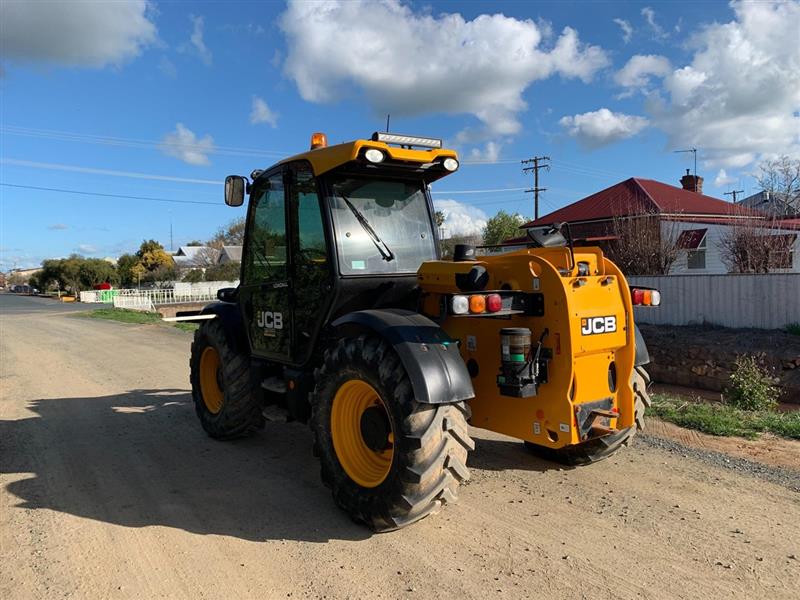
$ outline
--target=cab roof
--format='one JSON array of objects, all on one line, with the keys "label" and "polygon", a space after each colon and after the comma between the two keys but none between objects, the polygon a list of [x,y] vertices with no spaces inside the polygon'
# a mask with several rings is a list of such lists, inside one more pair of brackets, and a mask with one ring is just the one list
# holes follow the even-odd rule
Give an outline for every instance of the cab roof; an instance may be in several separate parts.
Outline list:
[{"label": "cab roof", "polygon": [[366,150],[372,148],[381,150],[386,156],[384,161],[374,166],[378,168],[385,166],[389,168],[393,166],[405,166],[420,169],[425,169],[425,179],[429,182],[440,178],[451,173],[443,168],[436,168],[446,158],[458,159],[457,153],[453,150],[439,148],[415,149],[391,145],[381,141],[359,139],[354,141],[310,150],[282,160],[277,164],[282,164],[302,160],[308,161],[311,165],[315,176],[318,176],[354,161],[361,162],[361,158]]}]

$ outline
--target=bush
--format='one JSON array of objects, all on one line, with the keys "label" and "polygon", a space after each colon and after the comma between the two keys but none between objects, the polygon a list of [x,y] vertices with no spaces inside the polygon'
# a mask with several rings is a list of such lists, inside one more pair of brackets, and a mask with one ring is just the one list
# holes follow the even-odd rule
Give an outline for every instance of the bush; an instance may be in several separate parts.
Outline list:
[{"label": "bush", "polygon": [[730,377],[730,382],[723,393],[725,403],[742,410],[759,411],[767,411],[776,409],[779,394],[779,390],[773,383],[773,379],[768,371],[760,366],[754,357],[741,356],[735,360],[735,370]]},{"label": "bush", "polygon": [[786,325],[785,330],[789,333],[795,335],[800,335],[800,323],[791,323]]}]

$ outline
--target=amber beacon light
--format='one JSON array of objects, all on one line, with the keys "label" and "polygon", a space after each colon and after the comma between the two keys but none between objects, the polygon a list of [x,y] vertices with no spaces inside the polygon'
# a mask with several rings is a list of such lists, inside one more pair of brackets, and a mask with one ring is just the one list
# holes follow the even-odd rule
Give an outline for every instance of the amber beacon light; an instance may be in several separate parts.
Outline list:
[{"label": "amber beacon light", "polygon": [[327,147],[327,138],[325,134],[320,132],[316,132],[312,134],[310,147],[312,150]]}]

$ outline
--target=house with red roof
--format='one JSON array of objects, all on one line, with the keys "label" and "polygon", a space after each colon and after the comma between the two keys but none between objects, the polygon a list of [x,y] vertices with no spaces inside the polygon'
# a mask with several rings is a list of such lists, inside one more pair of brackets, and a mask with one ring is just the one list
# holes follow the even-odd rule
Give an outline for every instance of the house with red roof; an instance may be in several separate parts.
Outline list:
[{"label": "house with red roof", "polygon": [[693,176],[687,171],[678,187],[650,179],[630,178],[523,225],[522,229],[562,222],[569,223],[573,237],[591,245],[604,245],[616,239],[617,224],[629,220],[646,218],[657,219],[660,226],[655,229],[655,235],[669,236],[677,241],[680,252],[669,273],[700,274],[723,274],[730,271],[722,258],[721,241],[736,228],[755,228],[759,235],[788,236],[780,238],[782,251],[770,258],[775,272],[800,272],[800,219],[777,220],[757,210],[702,194],[703,177]]}]

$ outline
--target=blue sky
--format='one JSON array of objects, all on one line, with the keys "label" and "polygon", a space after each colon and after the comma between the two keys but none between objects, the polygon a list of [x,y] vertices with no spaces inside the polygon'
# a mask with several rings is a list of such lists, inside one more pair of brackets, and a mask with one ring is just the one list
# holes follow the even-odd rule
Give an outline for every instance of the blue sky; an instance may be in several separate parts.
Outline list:
[{"label": "blue sky", "polygon": [[779,154],[800,155],[800,4],[697,2],[317,2],[313,3],[197,2],[9,2],[0,6],[2,57],[0,142],[0,269],[33,266],[45,258],[75,253],[104,257],[134,250],[143,238],[155,238],[169,248],[171,222],[175,247],[192,239],[207,239],[215,230],[243,212],[223,205],[221,181],[229,173],[247,174],[306,148],[312,131],[325,131],[331,143],[364,137],[383,127],[390,111],[393,131],[442,137],[462,155],[462,170],[435,185],[434,200],[447,213],[449,233],[473,232],[500,208],[532,217],[532,199],[518,161],[537,154],[550,156],[553,169],[543,174],[543,214],[633,175],[676,184],[692,157],[671,151],[696,145],[706,193],[722,198],[731,189],[755,192],[754,174],[758,160]]}]

